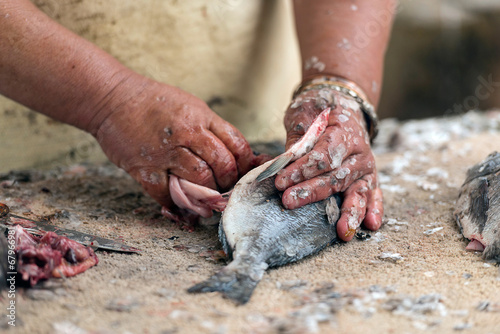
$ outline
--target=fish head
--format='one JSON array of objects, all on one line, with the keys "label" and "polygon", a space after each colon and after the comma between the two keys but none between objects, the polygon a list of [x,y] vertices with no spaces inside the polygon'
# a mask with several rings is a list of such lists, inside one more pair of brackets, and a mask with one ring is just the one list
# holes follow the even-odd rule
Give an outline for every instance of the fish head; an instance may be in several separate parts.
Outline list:
[{"label": "fish head", "polygon": [[472,241],[467,247],[468,250],[484,250],[484,258],[494,260],[500,263],[500,153],[494,152],[488,156],[485,160],[469,169],[467,173],[467,178],[461,189],[454,214],[458,225],[464,237]]}]

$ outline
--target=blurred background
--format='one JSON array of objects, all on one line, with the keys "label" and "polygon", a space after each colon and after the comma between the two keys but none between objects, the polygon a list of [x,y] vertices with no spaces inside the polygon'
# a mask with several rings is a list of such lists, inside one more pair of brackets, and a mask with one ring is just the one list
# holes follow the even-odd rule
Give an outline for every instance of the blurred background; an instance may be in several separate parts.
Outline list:
[{"label": "blurred background", "polygon": [[[133,69],[152,78],[178,86],[207,101],[213,109],[242,130],[250,141],[283,139],[282,114],[300,77],[300,63],[295,37],[290,1],[198,0],[183,1],[169,0],[151,0],[140,2],[129,0],[80,0],[32,0],[42,11],[81,36],[92,41]],[[381,118],[395,117],[403,119],[458,115],[474,109],[487,110],[500,106],[500,0],[400,0],[387,55],[382,97],[378,112]],[[45,168],[87,161],[104,161],[105,157],[92,137],[74,128],[59,123],[27,109],[0,96],[0,173],[15,169]]]},{"label": "blurred background", "polygon": [[488,95],[481,89],[477,92],[478,86],[484,86],[484,81],[500,82],[500,1],[491,0],[401,0],[400,9],[396,18],[386,60],[385,79],[379,113],[383,117],[396,117],[401,119],[418,118],[433,116],[445,116],[473,109],[484,110],[500,106],[500,91],[493,91]]}]

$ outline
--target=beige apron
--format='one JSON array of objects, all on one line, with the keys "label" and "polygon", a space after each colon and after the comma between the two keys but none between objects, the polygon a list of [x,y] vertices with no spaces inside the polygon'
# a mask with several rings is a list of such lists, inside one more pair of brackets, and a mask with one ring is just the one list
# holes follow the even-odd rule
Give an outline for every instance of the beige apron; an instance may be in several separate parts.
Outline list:
[{"label": "beige apron", "polygon": [[[282,121],[283,113],[300,78],[299,58],[296,43],[290,2],[281,0],[149,0],[145,1],[129,0],[32,0],[38,7],[61,24],[94,43],[137,72],[163,82],[177,86],[207,101],[217,113],[240,129],[249,140],[285,139]],[[102,160],[102,153],[93,139],[83,132],[66,125],[60,124],[0,97],[0,137],[2,157],[0,165],[0,172],[15,168],[45,167],[75,163],[84,159]]]}]

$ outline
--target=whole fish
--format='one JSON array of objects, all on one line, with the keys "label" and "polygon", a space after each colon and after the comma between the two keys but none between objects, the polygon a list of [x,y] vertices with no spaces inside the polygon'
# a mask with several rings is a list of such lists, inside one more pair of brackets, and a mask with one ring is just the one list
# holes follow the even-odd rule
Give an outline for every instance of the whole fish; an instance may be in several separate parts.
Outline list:
[{"label": "whole fish", "polygon": [[464,237],[471,241],[465,249],[476,251],[483,251],[483,257],[487,260],[493,260],[500,264],[500,153],[494,152],[483,161],[468,170],[466,180],[462,186],[454,215]]},{"label": "whole fish", "polygon": [[256,286],[261,279],[266,269],[291,263],[318,252],[337,240],[336,224],[340,216],[340,199],[336,196],[332,196],[325,200],[307,205],[294,210],[286,210],[281,203],[281,194],[274,185],[274,175],[289,162],[299,158],[311,150],[318,138],[324,131],[328,123],[329,109],[327,109],[315,120],[301,140],[292,146],[288,151],[276,158],[254,169],[247,174],[235,185],[221,219],[219,226],[219,238],[226,253],[233,261],[207,280],[192,287],[187,291],[194,293],[220,291],[225,296],[241,304],[248,302]]}]

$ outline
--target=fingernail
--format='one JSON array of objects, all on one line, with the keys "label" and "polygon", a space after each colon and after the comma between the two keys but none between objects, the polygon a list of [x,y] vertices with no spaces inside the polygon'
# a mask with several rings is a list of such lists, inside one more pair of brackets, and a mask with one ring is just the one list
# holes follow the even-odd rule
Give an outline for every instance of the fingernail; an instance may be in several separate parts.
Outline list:
[{"label": "fingernail", "polygon": [[282,202],[283,206],[287,209],[289,210],[294,208],[291,206],[293,205],[293,201],[291,202],[288,197],[284,196],[283,195]]},{"label": "fingernail", "polygon": [[356,229],[349,228],[345,234],[346,239],[347,238],[353,236],[354,236],[355,232],[356,234]]},{"label": "fingernail", "polygon": [[286,189],[286,177],[282,177],[278,176],[275,181],[275,185],[278,190],[282,191]]},{"label": "fingernail", "polygon": [[294,189],[287,194],[283,196],[282,201],[283,205],[288,209],[294,209],[298,206],[297,191]]}]

